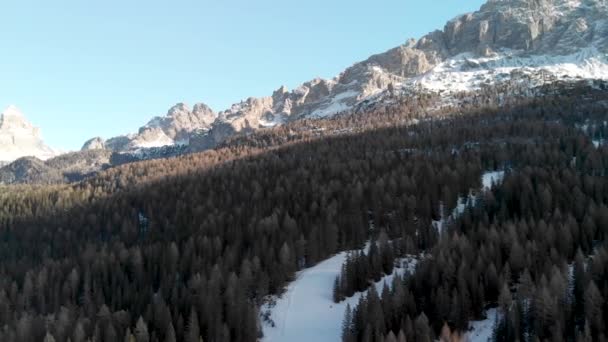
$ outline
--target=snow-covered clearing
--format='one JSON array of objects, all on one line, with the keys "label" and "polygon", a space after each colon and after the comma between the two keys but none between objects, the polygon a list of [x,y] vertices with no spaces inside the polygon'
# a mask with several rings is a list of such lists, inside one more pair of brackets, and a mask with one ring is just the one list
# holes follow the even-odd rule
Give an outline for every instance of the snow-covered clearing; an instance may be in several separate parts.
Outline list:
[{"label": "snow-covered clearing", "polygon": [[592,142],[594,146],[594,147],[598,148],[603,145],[605,144],[605,139],[595,139],[593,140],[592,141]]},{"label": "snow-covered clearing", "polygon": [[[262,315],[269,311],[274,326],[269,322],[262,321],[264,336],[261,341],[270,342],[281,342],[285,341],[294,342],[307,342],[311,341],[320,342],[335,342],[341,340],[341,327],[347,305],[354,308],[364,293],[360,292],[338,304],[334,303],[332,297],[333,283],[346,259],[348,252],[342,252],[308,269],[298,272],[296,279],[288,286],[286,291],[274,304],[270,303],[263,306],[261,310]],[[418,258],[411,257],[400,260],[392,275],[386,276],[374,285],[380,294],[385,282],[390,286],[395,276],[414,271]]]},{"label": "snow-covered clearing", "polygon": [[[461,197],[458,199],[456,207],[452,211],[447,217],[444,214],[444,208],[442,203],[439,211],[442,213],[441,219],[436,221],[432,221],[432,224],[439,233],[441,235],[446,225],[450,220],[454,220],[464,213],[465,209],[470,206],[474,206],[477,200],[476,190],[471,189],[467,198]],[[503,171],[486,171],[481,175],[482,187],[481,191],[489,191],[493,185],[501,183],[504,178],[505,172]]]},{"label": "snow-covered clearing", "polygon": [[483,190],[489,190],[494,185],[501,183],[504,178],[505,172],[503,171],[487,171],[489,172],[485,172],[482,176],[482,182]]},{"label": "snow-covered clearing", "polygon": [[490,341],[493,333],[493,329],[500,314],[496,308],[486,310],[486,319],[479,321],[473,321],[469,323],[470,331],[464,335],[464,341],[471,342],[486,342]]},{"label": "snow-covered clearing", "polygon": [[471,190],[467,198],[459,197],[456,207],[452,210],[451,214],[445,217],[444,212],[444,207],[441,203],[440,211],[442,215],[441,219],[436,221],[432,221],[433,226],[438,232],[440,236],[449,221],[457,218],[464,213],[466,207],[471,206],[475,204],[477,198]]}]

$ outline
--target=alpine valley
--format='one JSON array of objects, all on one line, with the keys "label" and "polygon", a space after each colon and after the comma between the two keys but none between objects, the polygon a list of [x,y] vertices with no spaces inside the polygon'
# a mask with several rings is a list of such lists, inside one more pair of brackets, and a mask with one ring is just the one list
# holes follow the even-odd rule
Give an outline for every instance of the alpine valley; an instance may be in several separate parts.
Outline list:
[{"label": "alpine valley", "polygon": [[0,342],[369,342],[608,341],[608,0],[488,0],[478,11],[456,17],[438,30],[355,64],[332,79],[313,79],[292,90],[282,86],[267,97],[249,98],[219,112],[202,103],[189,106],[180,102],[133,133],[115,137],[92,137],[77,151],[63,153],[45,145],[38,129],[13,105],[0,114],[0,307]]}]

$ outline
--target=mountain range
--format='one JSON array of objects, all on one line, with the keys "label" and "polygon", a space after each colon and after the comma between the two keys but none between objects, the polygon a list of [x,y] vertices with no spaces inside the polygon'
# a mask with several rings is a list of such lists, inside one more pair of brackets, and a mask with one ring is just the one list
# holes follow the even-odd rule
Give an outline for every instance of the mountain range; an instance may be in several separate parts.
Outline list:
[{"label": "mountain range", "polygon": [[[157,156],[156,149],[169,146],[177,148],[176,153],[197,151],[212,148],[237,134],[245,134],[298,120],[330,117],[339,113],[354,111],[371,103],[385,103],[395,95],[429,92],[442,94],[445,101],[452,101],[457,94],[472,93],[504,81],[519,82],[530,88],[558,80],[608,79],[608,2],[604,0],[490,0],[477,11],[459,16],[447,22],[443,29],[432,32],[417,40],[412,39],[399,46],[355,64],[332,79],[313,79],[292,90],[282,86],[267,97],[245,99],[218,113],[202,103],[190,107],[181,102],[169,109],[166,115],[153,118],[135,133],[106,139],[95,137],[83,144],[82,151],[100,151],[139,156]],[[43,144],[38,131],[10,106],[0,118],[0,160],[11,161],[19,157],[32,155],[44,160],[55,155],[54,151]]]}]

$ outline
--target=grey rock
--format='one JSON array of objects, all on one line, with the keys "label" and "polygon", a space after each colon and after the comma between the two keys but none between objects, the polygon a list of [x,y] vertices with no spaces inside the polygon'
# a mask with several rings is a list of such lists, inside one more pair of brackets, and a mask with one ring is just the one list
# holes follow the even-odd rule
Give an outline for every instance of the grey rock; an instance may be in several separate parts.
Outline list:
[{"label": "grey rock", "polygon": [[[477,11],[459,16],[448,22],[442,29],[432,32],[417,40],[411,38],[402,45],[371,57],[348,68],[331,80],[313,79],[292,90],[282,86],[267,97],[246,99],[215,115],[211,109],[201,103],[190,110],[183,104],[179,104],[170,109],[166,116],[153,119],[125,144],[112,144],[109,149],[122,151],[150,145],[188,143],[196,149],[213,147],[235,134],[242,134],[291,121],[311,117],[323,117],[352,108],[378,94],[386,92],[390,85],[405,84],[410,80],[435,72],[434,68],[442,62],[465,53],[473,57],[485,57],[496,56],[503,51],[513,51],[513,56],[552,56],[573,54],[585,48],[590,48],[591,53],[604,54],[608,53],[608,4],[606,0],[490,0]],[[472,69],[484,67],[481,61],[464,62],[464,68]]]},{"label": "grey rock", "polygon": [[91,139],[86,142],[85,143],[81,149],[83,151],[92,150],[96,150],[105,149],[105,140],[100,137],[96,137]]},{"label": "grey rock", "polygon": [[27,156],[31,156],[43,159],[48,159],[57,153],[45,144],[42,139],[39,128],[33,126],[15,106],[8,106],[0,115],[0,161],[5,162],[11,162],[21,157]]},{"label": "grey rock", "polygon": [[47,184],[60,183],[64,181],[64,178],[61,172],[46,165],[44,161],[34,157],[23,157],[1,168],[0,169],[0,184],[34,183],[39,184]]}]

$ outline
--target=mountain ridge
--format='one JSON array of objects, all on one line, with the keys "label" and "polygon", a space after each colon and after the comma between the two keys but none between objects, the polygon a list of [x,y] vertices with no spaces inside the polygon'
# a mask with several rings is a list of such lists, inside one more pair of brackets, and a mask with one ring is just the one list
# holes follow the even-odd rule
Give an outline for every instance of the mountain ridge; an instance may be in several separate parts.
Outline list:
[{"label": "mountain ridge", "polygon": [[[443,28],[431,32],[418,39],[409,39],[403,44],[355,63],[331,79],[314,78],[291,90],[282,85],[270,95],[263,97],[250,97],[217,112],[201,102],[191,107],[181,102],[170,108],[165,115],[152,118],[134,133],[113,137],[106,140],[100,137],[91,138],[83,144],[81,151],[102,149],[124,154],[155,156],[155,149],[173,146],[185,151],[198,151],[215,147],[236,134],[245,134],[297,120],[329,117],[338,113],[352,111],[361,106],[390,100],[395,94],[406,96],[415,93],[433,92],[443,94],[445,101],[450,103],[459,92],[474,92],[505,80],[519,80],[533,88],[548,82],[567,79],[608,79],[608,5],[606,0],[489,0],[477,11],[457,16],[445,24]],[[47,156],[32,154],[43,159]],[[28,155],[21,153],[15,157]]]},{"label": "mountain ridge", "polygon": [[154,118],[136,134],[117,137],[122,143],[111,145],[111,149],[122,152],[142,148],[176,144],[189,144],[191,136],[196,135],[197,148],[211,148],[235,133],[246,133],[300,119],[325,117],[353,109],[363,101],[368,101],[387,91],[419,89],[426,91],[455,92],[479,89],[483,84],[511,76],[513,72],[533,78],[532,82],[543,83],[538,74],[546,72],[559,78],[568,77],[608,79],[608,19],[608,6],[605,0],[489,0],[478,11],[461,15],[447,22],[442,29],[433,31],[419,39],[409,39],[402,45],[374,55],[347,68],[333,79],[314,78],[291,90],[282,86],[266,97],[251,97],[234,104],[230,108],[217,112],[200,103],[193,107],[204,107],[204,120],[190,121],[190,125],[179,125],[180,136],[166,132],[173,124],[172,113],[176,107],[181,111],[180,117],[200,117],[182,103],[172,107],[165,117]]}]

